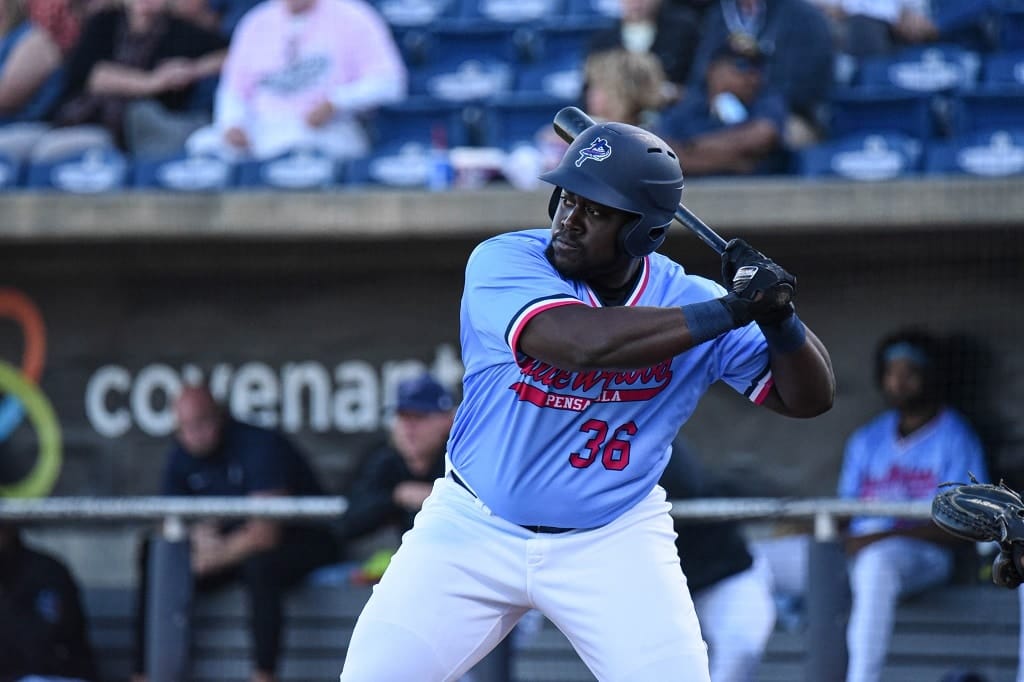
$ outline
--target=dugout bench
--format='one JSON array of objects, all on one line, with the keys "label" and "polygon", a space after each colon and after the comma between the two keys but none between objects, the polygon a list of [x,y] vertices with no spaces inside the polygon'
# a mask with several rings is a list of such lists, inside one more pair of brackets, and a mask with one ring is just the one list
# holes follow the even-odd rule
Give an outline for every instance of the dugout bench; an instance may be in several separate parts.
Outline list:
[{"label": "dugout bench", "polygon": [[[1019,615],[1017,595],[990,585],[954,585],[936,590],[902,603],[896,615],[896,627],[883,682],[938,682],[953,668],[969,669],[986,675],[989,682],[1013,682],[1016,674]],[[287,621],[281,680],[285,682],[323,682],[337,679],[354,623],[370,592],[369,588],[326,585],[302,585],[289,596],[286,607]],[[197,599],[193,616],[192,673],[191,682],[247,682],[250,669],[246,608],[242,591],[233,588]],[[85,588],[83,595],[102,682],[125,682],[130,674],[132,647],[131,624],[134,594],[130,588]],[[548,622],[542,630],[526,642],[512,661],[512,679],[518,682],[590,682],[594,680],[562,635]],[[773,635],[758,678],[761,682],[804,682],[806,648],[803,633],[778,628]]]}]

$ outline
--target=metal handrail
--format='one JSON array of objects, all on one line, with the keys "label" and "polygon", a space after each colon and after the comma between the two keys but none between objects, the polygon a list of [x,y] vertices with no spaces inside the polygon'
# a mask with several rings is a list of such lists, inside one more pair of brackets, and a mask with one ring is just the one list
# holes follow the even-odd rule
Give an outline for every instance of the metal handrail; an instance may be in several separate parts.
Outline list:
[{"label": "metal handrail", "polygon": [[[259,517],[270,518],[333,518],[344,514],[348,506],[347,498],[338,496],[322,497],[68,497],[0,500],[0,519],[19,521],[50,521],[73,522],[161,520],[171,516],[182,519]],[[811,519],[824,515],[839,518],[858,516],[887,516],[914,519],[928,519],[930,514],[930,501],[901,502],[852,500],[833,498],[703,498],[671,501],[671,514],[678,519],[729,520],[788,518],[793,519]]]}]

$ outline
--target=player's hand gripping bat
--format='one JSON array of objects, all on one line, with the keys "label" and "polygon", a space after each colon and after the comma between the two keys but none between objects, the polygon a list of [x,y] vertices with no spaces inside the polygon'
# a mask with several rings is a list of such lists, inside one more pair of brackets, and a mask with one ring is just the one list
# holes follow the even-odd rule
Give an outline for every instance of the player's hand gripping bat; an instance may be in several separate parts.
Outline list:
[{"label": "player's hand gripping bat", "polygon": [[[728,242],[718,234],[691,211],[680,203],[674,214],[674,218],[699,238],[720,256],[725,252]],[[559,110],[553,120],[553,126],[555,131],[562,139],[571,144],[579,134],[596,122],[578,107],[570,106]],[[787,305],[792,298],[793,288],[784,284],[777,289],[775,305],[779,307]]]}]

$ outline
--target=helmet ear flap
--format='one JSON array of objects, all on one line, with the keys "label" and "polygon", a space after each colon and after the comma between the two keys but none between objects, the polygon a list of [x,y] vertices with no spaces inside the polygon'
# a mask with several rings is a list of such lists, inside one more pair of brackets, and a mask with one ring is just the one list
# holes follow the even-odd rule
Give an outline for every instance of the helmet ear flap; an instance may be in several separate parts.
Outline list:
[{"label": "helmet ear flap", "polygon": [[621,230],[619,240],[621,249],[628,255],[635,258],[641,258],[648,255],[659,248],[666,238],[668,225],[657,227],[645,227],[641,225],[644,217],[641,216],[625,225]]},{"label": "helmet ear flap", "polygon": [[557,210],[562,188],[558,186],[555,186],[548,203],[548,210],[549,218],[553,219]]}]

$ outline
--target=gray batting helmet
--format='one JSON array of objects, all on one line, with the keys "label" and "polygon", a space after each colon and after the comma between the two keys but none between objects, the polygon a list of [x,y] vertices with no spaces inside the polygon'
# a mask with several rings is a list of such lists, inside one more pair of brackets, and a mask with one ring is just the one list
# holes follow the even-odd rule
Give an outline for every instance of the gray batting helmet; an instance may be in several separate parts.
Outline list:
[{"label": "gray batting helmet", "polygon": [[681,200],[683,176],[677,156],[661,138],[639,127],[617,122],[592,125],[578,135],[557,167],[541,175],[540,179],[595,202],[637,215],[639,219],[626,225],[620,235],[620,244],[626,253],[634,257],[642,257],[654,251],[663,243],[667,229]]}]

